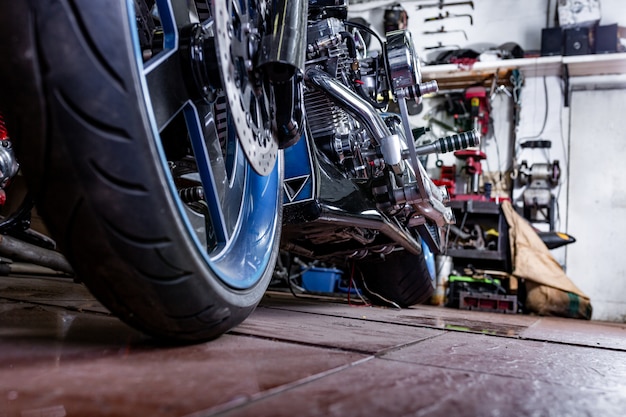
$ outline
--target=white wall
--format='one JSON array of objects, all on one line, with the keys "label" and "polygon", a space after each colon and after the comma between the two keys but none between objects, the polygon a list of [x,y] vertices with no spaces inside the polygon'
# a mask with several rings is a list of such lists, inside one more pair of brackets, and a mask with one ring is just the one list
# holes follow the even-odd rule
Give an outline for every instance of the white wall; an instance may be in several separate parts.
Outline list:
[{"label": "white wall", "polygon": [[[426,47],[436,45],[440,42],[445,45],[457,45],[463,48],[482,43],[497,45],[507,42],[516,42],[526,50],[539,50],[541,42],[541,28],[554,26],[558,0],[473,0],[474,8],[464,5],[444,8],[440,11],[437,7],[417,9],[420,4],[435,4],[438,0],[395,1],[391,0],[352,0],[349,10],[350,16],[359,16],[365,18],[379,34],[384,35],[383,22],[384,10],[392,4],[399,3],[407,12],[409,19],[409,29],[413,34],[418,52],[423,53]],[[626,5],[623,0],[600,0],[602,17],[600,23],[604,25],[617,23],[626,27]],[[423,20],[428,17],[437,16],[440,12],[444,14],[448,12],[452,14],[471,14],[473,18],[473,25],[465,18],[454,18],[427,22]],[[453,32],[445,34],[423,35],[424,31],[437,31],[442,25],[446,31],[464,30],[467,35],[467,41],[462,32]],[[445,0],[453,3],[459,0]]]},{"label": "white wall", "polygon": [[[546,27],[547,0],[474,0],[474,10],[468,5],[448,7],[441,10],[435,7],[416,10],[420,4],[437,3],[438,0],[398,1],[381,0],[367,2],[350,6],[350,14],[364,17],[378,33],[384,34],[383,24],[384,10],[391,4],[400,3],[408,15],[409,29],[413,35],[416,47],[423,56],[425,47],[437,46],[440,42],[444,45],[455,45],[463,48],[485,43],[494,46],[507,42],[515,42],[528,50],[540,48],[541,28]],[[473,25],[467,17],[454,18],[425,22],[424,19],[446,13],[455,14],[471,14],[473,19]],[[438,31],[442,26],[451,33],[425,34],[423,32]],[[555,7],[552,6],[548,20],[553,21]],[[464,31],[467,39],[462,32],[456,31]]]},{"label": "white wall", "polygon": [[624,223],[626,219],[626,196],[623,191],[626,184],[626,170],[623,165],[626,158],[626,135],[623,122],[623,111],[626,100],[626,88],[619,89],[574,91],[571,96],[571,122],[569,172],[568,231],[578,238],[578,242],[567,248],[568,275],[592,300],[594,319],[626,322],[626,228]]},{"label": "white wall", "polygon": [[[558,196],[558,213],[556,229],[570,233],[578,239],[573,245],[553,251],[556,259],[565,266],[569,277],[591,297],[595,320],[626,321],[626,257],[622,254],[626,244],[624,208],[621,204],[626,199],[619,194],[626,184],[626,171],[622,167],[626,157],[626,135],[622,126],[608,123],[622,120],[626,103],[625,89],[608,101],[609,92],[576,92],[571,96],[575,105],[564,107],[564,82],[559,76],[525,78],[519,127],[514,129],[510,122],[511,100],[500,94],[492,101],[495,136],[484,143],[488,161],[483,167],[492,179],[497,178],[500,171],[506,175],[515,168],[512,160],[526,160],[530,163],[559,161],[562,169],[561,184],[552,191]],[[480,43],[496,46],[506,42],[516,42],[526,51],[539,51],[542,28],[555,25],[556,0],[474,0],[475,8],[464,6],[415,10],[420,3],[436,3],[437,0],[400,1],[408,13],[409,25],[417,48],[423,58],[427,57],[426,47],[441,44],[480,48]],[[351,15],[365,17],[379,33],[383,33],[383,15],[385,7],[394,1],[372,1],[351,6]],[[626,3],[622,0],[601,0],[601,25],[617,23],[626,27]],[[549,150],[520,150],[517,145],[526,138],[550,139],[552,146]],[[424,22],[424,18],[447,12],[458,14],[472,13],[473,25],[465,18],[446,19],[433,22]],[[436,30],[443,25],[447,31],[464,30],[468,39],[460,32],[425,35],[423,31]],[[422,114],[411,117],[415,125],[426,125]],[[498,190],[507,195],[510,190],[501,182]],[[516,189],[511,193],[517,201],[523,189]],[[443,157],[445,164],[454,164],[454,157]],[[434,172],[432,157],[429,161],[429,171]],[[545,113],[548,119],[542,130]],[[570,145],[574,162],[570,161]],[[431,103],[425,102],[426,111]]]}]

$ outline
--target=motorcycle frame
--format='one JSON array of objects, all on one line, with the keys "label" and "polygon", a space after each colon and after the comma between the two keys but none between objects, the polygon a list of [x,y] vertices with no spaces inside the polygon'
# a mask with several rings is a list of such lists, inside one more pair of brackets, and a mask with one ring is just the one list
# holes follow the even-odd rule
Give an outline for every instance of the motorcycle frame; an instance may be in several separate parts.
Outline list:
[{"label": "motorcycle frame", "polygon": [[378,209],[375,202],[357,182],[358,180],[348,179],[333,162],[318,149],[309,132],[306,129],[299,142],[284,151],[285,165],[283,187],[283,229],[280,246],[285,250],[301,256],[336,263],[342,263],[351,258],[362,258],[373,253],[388,253],[396,249],[401,248],[412,254],[421,254],[423,250],[421,239],[408,228],[398,222],[395,218],[387,216]]}]

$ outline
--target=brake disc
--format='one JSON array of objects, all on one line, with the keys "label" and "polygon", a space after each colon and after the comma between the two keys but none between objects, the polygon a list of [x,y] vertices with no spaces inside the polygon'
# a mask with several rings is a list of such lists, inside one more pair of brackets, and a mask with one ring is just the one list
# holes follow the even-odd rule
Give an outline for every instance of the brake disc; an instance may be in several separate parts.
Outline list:
[{"label": "brake disc", "polygon": [[[268,97],[261,78],[254,70],[255,55],[260,45],[260,38],[265,11],[263,1],[213,0],[214,22],[216,35],[215,40],[218,58],[218,66],[224,90],[240,144],[248,160],[255,171],[261,175],[268,175],[272,170],[277,159],[278,145],[272,134],[271,127],[271,112]],[[256,8],[252,8],[249,3],[257,4]]]}]

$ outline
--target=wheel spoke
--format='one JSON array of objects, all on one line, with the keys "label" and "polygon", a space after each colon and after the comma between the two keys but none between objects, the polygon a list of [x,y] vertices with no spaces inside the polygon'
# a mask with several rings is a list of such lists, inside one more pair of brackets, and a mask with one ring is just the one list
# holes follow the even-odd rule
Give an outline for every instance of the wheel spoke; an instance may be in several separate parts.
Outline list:
[{"label": "wheel spoke", "polygon": [[[195,230],[202,230],[200,223],[207,223],[204,228],[206,236],[198,236],[202,243],[206,243],[207,250],[212,253],[218,253],[225,248],[237,224],[244,183],[241,152],[232,152],[234,160],[230,165],[230,171],[226,173],[225,158],[226,147],[237,149],[236,136],[232,127],[227,128],[226,141],[222,150],[216,130],[212,107],[200,100],[194,103],[184,79],[183,64],[183,49],[178,45],[172,50],[165,49],[146,64],[144,71],[157,130],[162,132],[182,114],[185,120],[186,131],[179,131],[177,140],[189,139],[196,163],[197,174],[202,185],[207,211],[203,216],[197,213],[192,214]],[[187,15],[180,10],[176,11],[176,1],[171,8],[164,9],[174,13],[170,17],[172,27],[188,22]],[[198,216],[206,217],[206,221],[198,220]]]},{"label": "wheel spoke", "polygon": [[163,31],[163,50],[145,64],[144,69],[158,131],[162,131],[175,115],[179,113],[185,104],[190,98],[186,85],[181,62],[183,58],[180,45],[180,30],[190,24],[195,17],[197,21],[197,12],[193,3],[186,0],[156,0],[157,8]]},{"label": "wheel spoke", "polygon": [[224,183],[225,173],[223,170],[223,163],[219,165],[219,160],[212,162],[209,155],[210,152],[208,146],[212,145],[205,140],[204,129],[204,118],[201,118],[196,107],[189,104],[184,109],[185,118],[189,131],[190,138],[204,191],[205,199],[209,210],[212,230],[206,233],[213,233],[218,247],[216,248],[218,251],[225,245],[229,238],[229,231],[226,224],[224,207],[222,205],[224,198]]},{"label": "wheel spoke", "polygon": [[[221,33],[205,8],[200,17],[194,5],[186,0],[156,0],[160,25],[163,29],[162,46],[148,43],[144,50],[149,58],[144,64],[143,69],[146,102],[164,164],[171,172],[170,189],[180,197],[180,213],[211,268],[222,281],[235,288],[248,288],[260,279],[268,265],[280,223],[279,215],[281,170],[274,162],[277,156],[274,142],[269,131],[268,103],[258,79],[254,79],[250,65],[249,36],[257,22],[250,21],[250,1],[229,0],[215,9],[222,10]],[[220,70],[217,78],[211,72],[213,62]],[[226,34],[227,26],[235,33],[232,39]],[[245,148],[243,137],[254,143]],[[229,67],[225,73],[223,64]],[[224,2],[216,0],[213,5]]]},{"label": "wheel spoke", "polygon": [[147,68],[146,79],[154,113],[158,131],[162,131],[175,115],[179,113],[183,107],[190,99],[185,85],[180,62],[180,55],[177,51],[166,55],[162,58],[157,57],[158,62],[151,62],[150,66]]}]

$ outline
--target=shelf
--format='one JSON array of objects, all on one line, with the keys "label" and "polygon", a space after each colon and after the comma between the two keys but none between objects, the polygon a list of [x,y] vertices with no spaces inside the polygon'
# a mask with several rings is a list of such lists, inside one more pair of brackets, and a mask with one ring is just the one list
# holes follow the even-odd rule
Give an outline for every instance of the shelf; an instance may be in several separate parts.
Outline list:
[{"label": "shelf", "polygon": [[452,200],[449,205],[453,209],[460,210],[467,213],[486,214],[499,215],[501,212],[500,204],[492,201],[488,201],[474,200],[468,199],[470,200]]},{"label": "shelf", "polygon": [[592,55],[571,56],[563,57],[563,64],[567,65],[570,77],[577,76],[602,75],[621,74],[626,74],[626,53],[616,53],[612,54]]},{"label": "shelf", "polygon": [[608,54],[569,56],[552,56],[483,62],[477,62],[468,68],[453,64],[421,66],[423,81],[437,80],[441,90],[448,89],[464,88],[473,84],[482,83],[489,87],[496,76],[499,84],[509,84],[510,75],[512,70],[519,69],[525,77],[550,76],[559,76],[563,74],[563,69],[566,65],[569,77],[597,75],[626,74],[626,53],[614,53]]},{"label": "shelf", "polygon": [[[455,258],[461,263],[470,263],[478,268],[509,271],[510,267],[509,244],[509,228],[499,203],[490,201],[470,200],[452,200],[450,204],[456,219],[456,227],[468,235],[466,236],[451,230],[451,235],[445,255]],[[480,237],[484,246],[478,245]],[[496,231],[495,235],[490,232],[488,237],[488,231]]]}]

